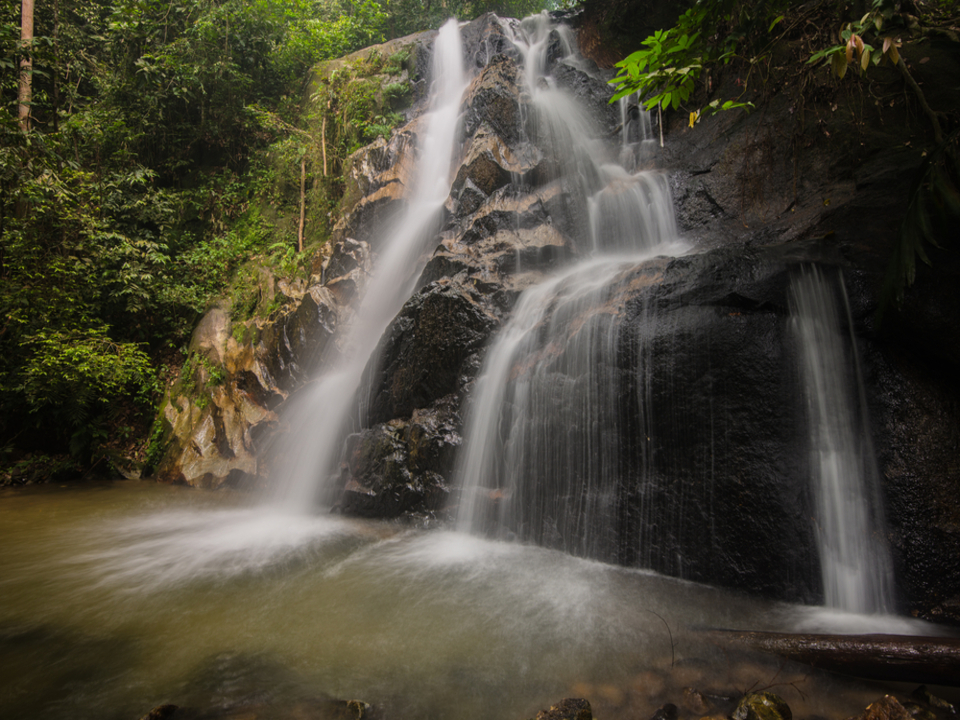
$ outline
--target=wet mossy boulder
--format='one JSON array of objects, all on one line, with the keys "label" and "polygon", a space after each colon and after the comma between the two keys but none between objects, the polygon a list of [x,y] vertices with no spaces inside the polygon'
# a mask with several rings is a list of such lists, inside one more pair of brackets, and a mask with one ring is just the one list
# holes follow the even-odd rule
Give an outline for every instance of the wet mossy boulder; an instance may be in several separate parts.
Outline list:
[{"label": "wet mossy boulder", "polygon": [[792,713],[787,703],[779,696],[770,692],[759,692],[746,694],[738,704],[732,715],[732,720],[792,720]]}]

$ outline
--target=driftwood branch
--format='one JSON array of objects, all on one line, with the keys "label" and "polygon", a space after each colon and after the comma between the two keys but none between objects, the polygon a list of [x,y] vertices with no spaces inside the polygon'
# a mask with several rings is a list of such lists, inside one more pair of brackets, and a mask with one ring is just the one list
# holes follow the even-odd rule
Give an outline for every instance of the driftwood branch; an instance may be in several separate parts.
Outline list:
[{"label": "driftwood branch", "polygon": [[960,638],[884,635],[879,634],[859,635],[796,634],[712,629],[703,632],[707,639],[720,645],[750,649],[773,654],[825,670],[877,680],[912,682],[960,687]]}]

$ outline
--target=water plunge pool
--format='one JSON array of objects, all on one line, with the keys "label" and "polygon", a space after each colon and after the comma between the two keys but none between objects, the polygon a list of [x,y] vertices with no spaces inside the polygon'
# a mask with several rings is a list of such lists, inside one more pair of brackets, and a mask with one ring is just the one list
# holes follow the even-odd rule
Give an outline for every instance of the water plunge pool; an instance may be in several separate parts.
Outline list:
[{"label": "water plunge pool", "polygon": [[[771,685],[791,704],[795,717],[845,718],[856,713],[887,690],[867,682],[839,680],[767,657],[730,656],[689,631],[702,626],[759,629],[789,629],[806,612],[808,628],[819,621],[814,611],[767,603],[717,589],[576,558],[537,547],[487,541],[462,534],[326,516],[282,516],[245,506],[246,498],[141,482],[114,483],[7,491],[0,498],[0,637],[0,703],[5,718],[137,718],[164,702],[197,709],[206,717],[307,717],[316,698],[360,699],[381,708],[387,718],[524,718],[564,697],[586,695],[601,718],[649,717],[665,701],[679,704],[681,718],[707,716],[711,697]],[[924,629],[902,619],[877,629],[916,633]]]}]

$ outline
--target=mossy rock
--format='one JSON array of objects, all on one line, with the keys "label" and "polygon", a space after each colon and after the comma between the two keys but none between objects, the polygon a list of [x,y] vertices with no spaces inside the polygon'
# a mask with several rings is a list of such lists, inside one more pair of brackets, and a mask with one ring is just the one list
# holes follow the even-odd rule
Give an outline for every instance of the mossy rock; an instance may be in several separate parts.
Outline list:
[{"label": "mossy rock", "polygon": [[792,713],[786,702],[776,694],[767,692],[746,694],[738,704],[732,715],[733,720],[792,720]]}]

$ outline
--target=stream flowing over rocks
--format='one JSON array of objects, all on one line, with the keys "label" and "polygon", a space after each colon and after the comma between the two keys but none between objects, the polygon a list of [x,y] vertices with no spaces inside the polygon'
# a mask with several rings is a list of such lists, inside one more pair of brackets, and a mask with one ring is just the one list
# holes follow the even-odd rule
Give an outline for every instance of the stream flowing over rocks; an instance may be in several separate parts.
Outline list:
[{"label": "stream flowing over rocks", "polygon": [[[686,118],[665,115],[663,151],[635,154],[637,167],[661,169],[672,191],[680,236],[694,247],[689,253],[623,266],[604,290],[602,303],[569,320],[570,338],[601,315],[613,349],[591,366],[591,377],[578,376],[570,345],[546,339],[536,353],[549,359],[554,410],[533,433],[579,435],[591,429],[553,422],[566,414],[563,388],[601,386],[615,398],[615,422],[598,430],[598,446],[576,455],[576,466],[609,465],[616,475],[602,532],[586,533],[569,516],[544,518],[508,531],[559,549],[779,599],[815,603],[823,600],[798,355],[798,339],[791,330],[790,285],[802,268],[815,264],[846,287],[887,524],[873,530],[890,548],[901,610],[935,620],[960,623],[960,397],[957,380],[960,369],[960,263],[947,250],[932,251],[933,267],[922,266],[903,307],[876,324],[879,289],[920,154],[894,141],[903,128],[858,130],[848,115],[810,107],[799,121],[787,95],[774,94],[753,113],[725,112],[687,129]],[[318,503],[346,514],[430,523],[455,518],[462,501],[456,467],[479,374],[495,336],[511,319],[521,293],[590,254],[588,203],[571,180],[568,148],[554,144],[522,79],[521,56],[508,34],[517,22],[487,15],[462,27],[465,67],[472,78],[459,106],[462,135],[450,190],[414,292],[388,326],[368,366],[334,479],[318,478]],[[357,151],[348,164],[342,213],[330,243],[315,258],[312,282],[299,285],[264,279],[262,294],[283,303],[268,319],[233,323],[226,307],[211,308],[194,333],[191,350],[202,359],[186,392],[166,398],[163,414],[168,445],[156,477],[205,488],[270,486],[280,437],[291,431],[285,410],[321,371],[351,356],[346,337],[374,262],[405,202],[405,183],[425,131],[422,100],[394,136]],[[622,152],[620,108],[609,103],[608,73],[583,58],[570,59],[556,30],[545,57],[557,86],[592,115],[597,150],[614,162]],[[431,33],[408,39],[416,53],[429,53]],[[503,494],[493,488],[480,502],[506,504]]]}]

